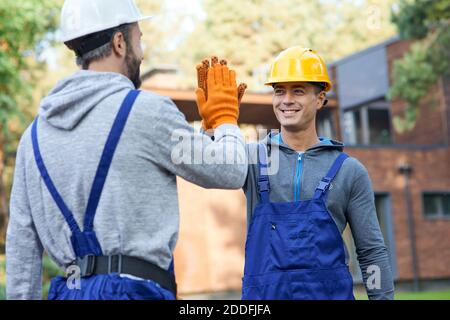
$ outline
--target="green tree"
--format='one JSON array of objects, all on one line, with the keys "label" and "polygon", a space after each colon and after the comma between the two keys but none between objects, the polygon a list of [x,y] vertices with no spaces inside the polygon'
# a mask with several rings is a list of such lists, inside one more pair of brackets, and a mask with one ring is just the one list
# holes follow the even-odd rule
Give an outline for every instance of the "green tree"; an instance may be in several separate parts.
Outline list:
[{"label": "green tree", "polygon": [[300,45],[313,48],[322,54],[328,63],[395,35],[395,28],[390,19],[390,10],[393,0],[385,0],[371,1],[367,0],[357,1],[344,0],[340,1],[325,0],[317,1],[293,0],[243,0],[238,2],[231,0],[216,1],[212,0],[203,0],[204,19],[199,19],[196,29],[187,39],[180,51],[179,61],[187,83],[192,84],[195,73],[194,63],[213,54],[228,58],[242,80],[248,83],[251,90],[259,90],[264,80],[269,62],[282,50],[293,45]]},{"label": "green tree", "polygon": [[36,59],[42,49],[43,41],[56,24],[58,13],[56,0],[43,0],[39,1],[27,0],[20,1],[12,0],[1,0],[0,5],[0,232],[0,245],[4,238],[4,228],[6,224],[7,210],[7,189],[5,181],[5,172],[7,168],[11,168],[14,161],[18,138],[27,122],[30,115],[29,105],[32,100],[32,85],[37,81],[35,71],[42,67],[43,63]]},{"label": "green tree", "polygon": [[407,102],[407,106],[404,117],[394,117],[394,125],[396,130],[401,133],[413,129],[419,116],[419,104],[441,77],[450,76],[450,1],[446,0],[401,0],[397,12],[393,13],[392,20],[397,26],[401,37],[405,39],[411,39],[416,40],[409,52],[400,60],[395,62],[393,74],[393,83],[390,93],[390,99],[399,98]]}]

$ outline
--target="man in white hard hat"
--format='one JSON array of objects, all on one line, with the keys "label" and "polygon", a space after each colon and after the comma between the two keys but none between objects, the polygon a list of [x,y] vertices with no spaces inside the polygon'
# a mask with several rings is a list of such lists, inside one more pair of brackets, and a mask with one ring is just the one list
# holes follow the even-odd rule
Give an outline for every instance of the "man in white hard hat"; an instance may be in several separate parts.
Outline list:
[{"label": "man in white hard hat", "polygon": [[[61,29],[64,43],[75,52],[82,70],[60,81],[41,103],[38,116],[24,134],[19,145],[11,199],[6,248],[7,294],[8,299],[40,299],[42,259],[44,249],[57,264],[67,269],[68,277],[58,277],[52,280],[48,299],[175,299],[176,285],[173,270],[173,251],[177,241],[179,226],[179,215],[176,182],[176,175],[203,187],[237,189],[243,184],[247,170],[244,141],[237,126],[238,110],[238,98],[234,72],[225,65],[214,64],[209,74],[208,99],[201,106],[201,113],[215,128],[215,140],[194,131],[170,99],[147,92],[140,92],[139,68],[143,58],[140,42],[141,33],[138,22],[149,17],[142,16],[132,0],[66,0],[61,14]],[[217,157],[209,164],[188,161],[191,154],[206,156],[213,154],[228,156],[230,150],[235,153],[234,161],[218,165]],[[189,142],[183,145],[180,153],[180,140]]]}]

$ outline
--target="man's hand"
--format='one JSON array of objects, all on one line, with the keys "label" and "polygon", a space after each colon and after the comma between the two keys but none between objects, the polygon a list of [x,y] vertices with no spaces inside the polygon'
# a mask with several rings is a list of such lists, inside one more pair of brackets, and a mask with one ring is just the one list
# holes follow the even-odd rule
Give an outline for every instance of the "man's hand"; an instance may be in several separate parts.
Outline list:
[{"label": "man's hand", "polygon": [[[210,124],[209,119],[203,117],[205,104],[209,102],[209,97],[210,93],[219,87],[209,88],[208,84],[211,77],[215,77],[213,83],[217,84],[215,76],[221,72],[217,73],[216,72],[220,67],[222,70],[222,80],[225,81],[225,86],[234,86],[238,102],[237,116],[239,116],[239,105],[244,95],[247,88],[247,84],[241,84],[236,88],[236,75],[234,71],[228,69],[227,62],[226,60],[221,60],[220,63],[218,57],[211,57],[211,65],[208,59],[203,60],[201,64],[197,66],[198,90],[197,88],[197,105],[199,109],[199,112],[203,119],[202,126],[204,130],[215,128],[221,124],[217,124],[217,120]],[[224,113],[225,117],[218,121],[221,122],[225,120],[230,121],[229,115],[225,115],[227,112]],[[214,72],[210,72],[210,70],[215,70]],[[236,125],[237,123],[237,118],[236,119]],[[215,118],[216,116],[211,117]]]}]

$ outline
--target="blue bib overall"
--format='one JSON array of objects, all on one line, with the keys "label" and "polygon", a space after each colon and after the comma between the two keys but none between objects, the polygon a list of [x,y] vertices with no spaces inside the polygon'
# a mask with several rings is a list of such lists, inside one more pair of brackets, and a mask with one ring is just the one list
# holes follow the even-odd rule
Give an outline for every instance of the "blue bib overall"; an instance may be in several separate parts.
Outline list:
[{"label": "blue bib overall", "polygon": [[[140,92],[132,89],[127,95],[118,112],[104,148],[94,180],[87,206],[84,221],[84,230],[81,231],[72,213],[63,200],[56,188],[45,166],[40,151],[37,130],[39,117],[35,119],[32,128],[32,140],[35,159],[41,175],[49,191],[69,226],[72,233],[71,238],[72,246],[77,258],[83,258],[90,255],[102,257],[103,253],[96,235],[93,229],[95,215],[112,160],[116,149],[134,103]],[[52,280],[48,299],[53,300],[132,300],[136,299],[155,300],[168,300],[175,299],[174,294],[150,280],[135,280],[126,277],[122,277],[116,273],[97,275],[80,278],[79,289],[70,289],[66,278],[58,277]],[[173,271],[173,263],[170,270]]]},{"label": "blue bib overall", "polygon": [[327,192],[331,183],[345,160],[349,157],[343,153],[336,159],[327,175],[321,181],[315,192],[313,199],[295,202],[282,202],[278,203],[270,202],[269,196],[270,190],[266,152],[264,145],[258,145],[259,159],[258,163],[259,169],[258,183],[260,202],[256,207],[251,220],[248,232],[246,246],[242,298],[246,300],[350,300],[354,299],[352,278],[345,260],[345,251],[343,239],[335,223],[326,207]]}]

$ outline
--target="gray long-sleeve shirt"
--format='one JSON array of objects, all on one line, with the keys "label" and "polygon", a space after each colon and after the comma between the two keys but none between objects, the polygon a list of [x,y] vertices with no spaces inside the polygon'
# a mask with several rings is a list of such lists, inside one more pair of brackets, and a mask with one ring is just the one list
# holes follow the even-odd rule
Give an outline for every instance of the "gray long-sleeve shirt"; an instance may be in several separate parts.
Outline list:
[{"label": "gray long-sleeve shirt", "polygon": [[[341,234],[349,223],[355,243],[357,255],[369,299],[394,299],[394,284],[389,259],[377,217],[371,180],[365,167],[356,158],[348,158],[345,162],[332,183],[328,193],[326,205]],[[271,146],[269,178],[271,187],[270,198],[271,202],[286,202],[311,199],[320,180],[325,176],[344,146],[339,142],[327,140],[305,151],[299,161],[299,153],[282,142],[279,136],[270,135],[261,142]],[[259,174],[257,162],[257,144],[251,144],[247,146],[249,166],[248,176],[244,186],[247,202],[247,217],[249,222],[259,200],[257,181]],[[379,289],[367,285],[367,281],[372,272],[369,266],[379,266],[381,285]]]},{"label": "gray long-sleeve shirt", "polygon": [[[215,141],[200,133],[196,133],[170,99],[147,92],[141,92],[134,105],[113,159],[95,217],[94,228],[104,254],[123,254],[147,260],[165,269],[169,268],[178,236],[179,224],[179,212],[176,181],[176,175],[205,188],[239,189],[243,185],[247,172],[244,141],[237,126],[225,125],[217,128]],[[39,112],[40,119],[38,133],[43,160],[56,187],[81,228],[92,183],[108,134],[122,102],[129,90],[134,89],[132,82],[121,74],[80,71],[60,82],[42,102]],[[17,153],[16,165],[10,204],[10,218],[7,232],[6,253],[7,299],[41,299],[41,281],[42,255],[44,250],[63,268],[76,258],[70,241],[71,231],[41,178],[34,158],[29,127],[23,135]],[[222,165],[219,155],[234,155],[235,160]]]}]

